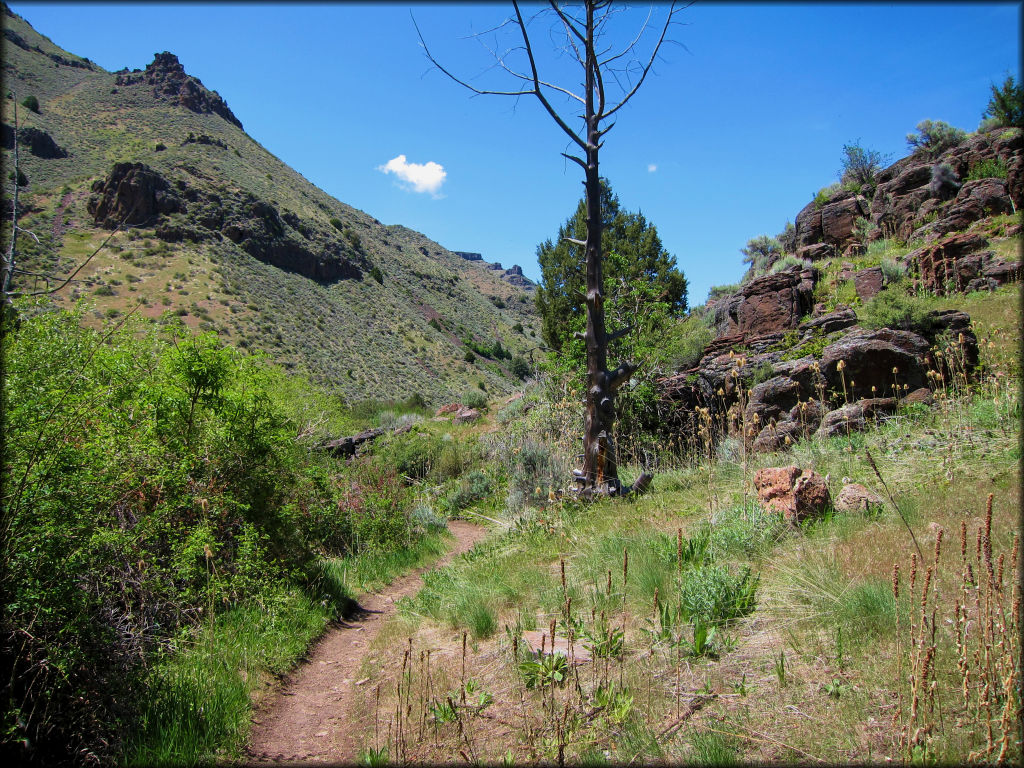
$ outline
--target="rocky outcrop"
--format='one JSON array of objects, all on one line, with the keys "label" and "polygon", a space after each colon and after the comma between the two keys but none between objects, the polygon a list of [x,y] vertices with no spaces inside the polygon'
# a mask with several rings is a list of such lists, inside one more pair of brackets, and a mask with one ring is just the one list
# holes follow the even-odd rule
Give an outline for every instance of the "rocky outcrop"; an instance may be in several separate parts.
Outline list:
[{"label": "rocky outcrop", "polygon": [[32,155],[45,159],[64,158],[68,156],[68,152],[57,144],[53,138],[44,130],[30,126],[21,128],[18,133],[18,140],[20,144],[27,146]]},{"label": "rocky outcrop", "polygon": [[[919,277],[919,288],[942,295],[951,291],[961,291],[986,287],[993,287],[1020,279],[1020,261],[1008,262],[996,258],[993,251],[983,250],[990,244],[986,237],[976,233],[963,232],[949,235],[909,253],[905,258],[917,265]],[[974,282],[982,278],[982,284]]]},{"label": "rocky outcrop", "polygon": [[170,184],[158,173],[142,163],[119,163],[114,165],[109,176],[104,180],[98,180],[92,184],[92,193],[87,204],[87,209],[97,225],[110,229],[120,226],[134,226],[151,223],[158,215],[185,212],[186,205],[171,189]]},{"label": "rocky outcrop", "polygon": [[179,179],[172,184],[153,169],[141,163],[116,164],[106,179],[96,181],[87,208],[97,225],[112,229],[117,226],[153,226],[156,237],[169,242],[219,240],[226,238],[260,261],[323,283],[361,278],[367,260],[333,229],[319,228],[303,221],[293,212],[279,213],[272,204],[245,193],[226,193],[222,195],[198,189]]},{"label": "rocky outcrop", "polygon": [[153,62],[146,67],[145,71],[136,70],[132,72],[125,70],[116,73],[115,85],[122,87],[144,84],[152,87],[154,96],[159,100],[172,102],[196,113],[215,113],[242,130],[242,124],[233,114],[222,97],[218,94],[205,88],[200,80],[187,74],[176,55],[166,52],[156,54]]},{"label": "rocky outcrop", "polygon": [[802,316],[809,314],[813,307],[812,297],[815,275],[814,270],[799,270],[791,269],[754,279],[737,293],[716,303],[715,308],[715,321],[720,333],[726,335],[757,336],[796,328]]}]

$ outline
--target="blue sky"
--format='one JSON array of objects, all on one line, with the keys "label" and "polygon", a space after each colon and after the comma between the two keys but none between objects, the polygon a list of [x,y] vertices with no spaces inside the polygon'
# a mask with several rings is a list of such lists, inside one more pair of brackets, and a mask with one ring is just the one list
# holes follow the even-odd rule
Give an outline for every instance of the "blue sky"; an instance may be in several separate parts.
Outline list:
[{"label": "blue sky", "polygon": [[[450,249],[480,251],[489,261],[521,265],[528,276],[540,279],[534,251],[574,210],[582,191],[580,169],[560,157],[568,141],[533,98],[473,97],[430,66],[419,44],[410,9],[435,55],[454,71],[483,85],[511,87],[495,76],[487,50],[469,34],[490,28],[512,14],[510,4],[118,4],[14,3],[9,6],[57,44],[110,69],[145,67],[160,50],[176,53],[188,72],[222,95],[252,137],[327,192],[387,223],[416,228]],[[989,98],[989,84],[1020,73],[1019,3],[698,4],[682,12],[654,72],[608,134],[600,168],[627,209],[645,213],[690,281],[691,304],[702,303],[711,285],[738,281],[743,272],[741,248],[754,235],[779,233],[820,188],[836,180],[843,144],[855,141],[898,159],[907,153],[905,135],[926,117],[974,131]],[[629,34],[643,21],[649,6],[639,6],[616,17],[612,37]],[[579,78],[561,61],[546,60],[555,78],[571,87]],[[538,27],[537,51],[551,52],[551,38]],[[407,181],[384,168],[412,172]]]}]

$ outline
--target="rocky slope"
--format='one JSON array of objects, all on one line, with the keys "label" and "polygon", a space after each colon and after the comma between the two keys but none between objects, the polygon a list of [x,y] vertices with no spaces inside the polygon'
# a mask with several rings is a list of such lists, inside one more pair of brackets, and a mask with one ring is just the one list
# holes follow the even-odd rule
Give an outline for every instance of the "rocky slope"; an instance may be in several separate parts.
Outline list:
[{"label": "rocky slope", "polygon": [[[285,366],[305,371],[350,399],[407,397],[416,392],[434,402],[448,401],[479,385],[493,392],[509,391],[516,383],[507,358],[489,358],[478,353],[500,341],[502,349],[526,357],[538,346],[531,288],[514,273],[464,259],[415,231],[385,224],[325,194],[254,141],[222,97],[189,74],[173,53],[159,53],[145,68],[113,73],[59,48],[4,6],[4,76],[9,95],[38,100],[38,112],[18,106],[18,131],[14,131],[14,97],[3,101],[3,145],[7,156],[17,141],[23,181],[18,225],[39,237],[39,243],[22,237],[15,289],[34,290],[47,284],[36,275],[65,275],[117,228],[117,234],[54,300],[67,305],[80,298],[89,300],[96,319],[134,312],[156,318],[170,311],[194,328],[213,330],[237,345],[265,351]],[[468,341],[477,350],[474,362],[467,362]]]},{"label": "rocky slope", "polygon": [[[914,403],[932,405],[934,390],[975,376],[978,362],[978,341],[967,313],[946,309],[905,313],[898,327],[875,327],[865,321],[865,308],[876,297],[906,309],[917,295],[939,296],[959,292],[994,289],[1021,278],[1019,206],[1024,202],[1024,142],[1020,128],[977,134],[934,158],[918,152],[888,167],[859,192],[840,190],[808,204],[797,216],[793,246],[800,263],[750,280],[738,291],[703,308],[717,333],[697,365],[660,381],[667,428],[696,450],[730,436],[756,451],[779,451],[814,433],[827,437],[862,430],[866,423]],[[1005,176],[974,178],[979,167],[1005,171]]]}]

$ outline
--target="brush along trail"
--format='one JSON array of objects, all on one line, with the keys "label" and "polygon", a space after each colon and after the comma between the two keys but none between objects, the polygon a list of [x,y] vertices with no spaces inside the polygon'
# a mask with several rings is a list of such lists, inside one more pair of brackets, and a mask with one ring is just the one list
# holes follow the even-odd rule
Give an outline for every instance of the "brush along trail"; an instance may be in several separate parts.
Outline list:
[{"label": "brush along trail", "polygon": [[[364,705],[365,695],[359,686],[368,683],[359,677],[365,655],[384,624],[396,611],[395,603],[400,598],[414,595],[422,586],[422,568],[393,582],[380,592],[363,596],[356,615],[329,628],[310,653],[309,660],[290,675],[277,695],[272,697],[254,713],[248,756],[261,764],[294,761],[345,763],[354,761],[362,744],[364,735],[357,716]],[[471,548],[487,534],[487,528],[462,521],[449,521],[449,531],[456,537],[452,550],[432,567],[441,567]]]}]

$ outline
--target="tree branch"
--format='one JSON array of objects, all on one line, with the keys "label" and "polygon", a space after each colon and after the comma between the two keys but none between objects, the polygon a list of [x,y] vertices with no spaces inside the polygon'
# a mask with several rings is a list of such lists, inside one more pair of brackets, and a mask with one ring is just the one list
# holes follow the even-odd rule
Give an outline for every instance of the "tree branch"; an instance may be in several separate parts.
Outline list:
[{"label": "tree branch", "polygon": [[601,117],[605,118],[609,117],[624,106],[640,88],[656,59],[662,45],[666,37],[668,29],[675,14],[681,10],[677,8],[674,1],[670,7],[666,21],[649,60],[643,69],[638,81],[629,93],[614,107],[606,113],[602,114]]}]

